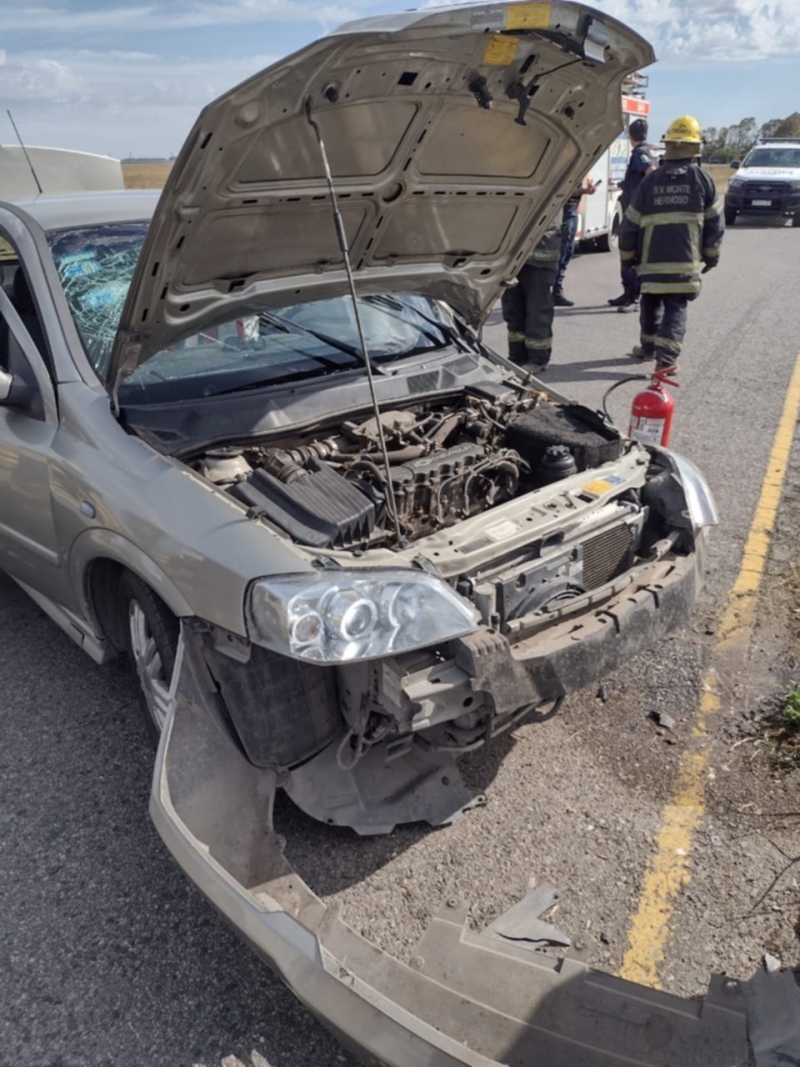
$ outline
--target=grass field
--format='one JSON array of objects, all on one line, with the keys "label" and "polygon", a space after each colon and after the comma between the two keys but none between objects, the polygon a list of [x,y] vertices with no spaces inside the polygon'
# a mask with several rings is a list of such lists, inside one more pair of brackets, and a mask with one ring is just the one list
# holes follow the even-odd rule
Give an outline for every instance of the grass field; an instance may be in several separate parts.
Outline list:
[{"label": "grass field", "polygon": [[173,164],[167,162],[163,163],[122,163],[125,184],[127,188],[137,189],[150,188],[162,188]]},{"label": "grass field", "polygon": [[707,164],[704,168],[714,179],[717,189],[720,195],[724,195],[729,179],[734,172],[728,164]]}]

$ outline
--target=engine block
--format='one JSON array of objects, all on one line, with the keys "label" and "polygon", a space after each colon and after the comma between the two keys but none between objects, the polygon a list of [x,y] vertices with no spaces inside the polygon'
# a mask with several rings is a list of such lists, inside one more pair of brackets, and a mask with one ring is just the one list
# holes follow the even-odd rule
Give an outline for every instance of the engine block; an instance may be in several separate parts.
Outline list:
[{"label": "engine block", "polygon": [[477,473],[487,454],[486,449],[477,443],[464,443],[408,462],[392,469],[392,481],[400,522],[416,535],[427,533],[461,517],[470,515],[481,508],[477,487],[485,482]]}]

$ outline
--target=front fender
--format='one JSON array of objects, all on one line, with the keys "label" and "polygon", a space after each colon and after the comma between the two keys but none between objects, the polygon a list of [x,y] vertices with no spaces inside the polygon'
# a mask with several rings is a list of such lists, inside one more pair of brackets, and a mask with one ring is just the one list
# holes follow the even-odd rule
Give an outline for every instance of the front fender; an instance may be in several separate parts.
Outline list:
[{"label": "front fender", "polygon": [[118,533],[107,529],[95,528],[86,531],[77,538],[72,546],[68,562],[70,577],[84,615],[102,630],[91,598],[88,577],[92,564],[99,560],[110,560],[136,574],[152,588],[177,617],[194,615],[193,610],[183,594],[160,566],[132,542]]}]

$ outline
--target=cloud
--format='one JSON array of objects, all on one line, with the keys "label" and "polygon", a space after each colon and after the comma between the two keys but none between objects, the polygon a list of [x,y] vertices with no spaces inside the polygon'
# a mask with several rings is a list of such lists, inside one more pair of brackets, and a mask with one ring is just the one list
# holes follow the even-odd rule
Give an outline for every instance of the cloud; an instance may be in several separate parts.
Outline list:
[{"label": "cloud", "polygon": [[307,0],[175,0],[168,5],[146,4],[107,4],[101,9],[76,9],[67,2],[59,6],[22,4],[3,12],[2,27],[4,35],[46,33],[51,37],[94,37],[112,32],[141,32],[149,24],[160,32],[182,29],[275,22],[314,22],[322,24],[340,23],[359,17],[359,0],[347,5],[332,4],[324,5]]},{"label": "cloud", "polygon": [[[107,0],[90,8],[81,0],[27,0],[3,12],[3,108],[10,108],[28,142],[124,155],[168,155],[176,152],[202,108],[211,100],[280,58],[278,54],[258,54],[262,49],[285,54],[343,21],[358,18],[364,6],[380,0],[242,0]],[[0,142],[9,139],[5,117],[0,113]],[[254,28],[245,34],[239,28]]]},{"label": "cloud", "polygon": [[82,50],[74,52],[10,54],[3,69],[3,100],[19,124],[26,141],[121,155],[169,155],[178,150],[199,112],[210,100],[277,60],[275,56],[259,55],[198,60],[178,59],[166,64],[161,57],[139,52]]},{"label": "cloud", "polygon": [[[590,0],[595,5],[634,29],[652,43],[660,60],[675,63],[703,60],[754,60],[779,57],[800,56],[800,0]],[[418,7],[425,9],[463,2],[465,0],[422,0]]]},{"label": "cloud", "polygon": [[796,0],[594,0],[599,7],[634,28],[653,43],[659,59],[671,63],[688,63],[701,60],[726,61],[753,60],[800,55],[800,6]]}]

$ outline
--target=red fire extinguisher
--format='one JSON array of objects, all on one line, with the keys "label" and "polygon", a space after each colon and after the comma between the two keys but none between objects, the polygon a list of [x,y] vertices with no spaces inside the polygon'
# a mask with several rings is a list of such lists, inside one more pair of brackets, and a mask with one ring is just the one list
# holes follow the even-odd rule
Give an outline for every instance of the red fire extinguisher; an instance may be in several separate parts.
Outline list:
[{"label": "red fire extinguisher", "polygon": [[635,396],[632,402],[629,436],[646,444],[663,447],[668,445],[674,409],[674,400],[663,386],[678,387],[678,383],[671,379],[668,371],[654,371],[649,385]]}]

